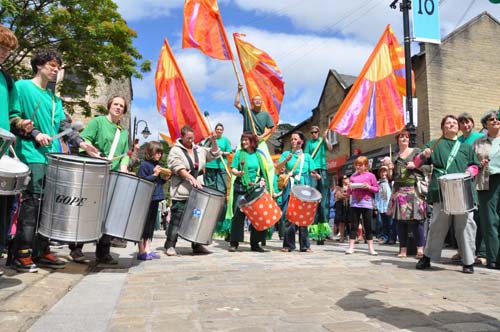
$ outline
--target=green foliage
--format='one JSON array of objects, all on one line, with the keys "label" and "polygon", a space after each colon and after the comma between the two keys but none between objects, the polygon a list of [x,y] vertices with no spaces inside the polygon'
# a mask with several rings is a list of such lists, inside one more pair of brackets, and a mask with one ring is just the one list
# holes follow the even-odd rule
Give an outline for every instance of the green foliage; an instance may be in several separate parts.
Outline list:
[{"label": "green foliage", "polygon": [[286,123],[281,123],[279,124],[278,124],[277,128],[280,130],[284,130],[288,131],[293,129],[296,126]]},{"label": "green foliage", "polygon": [[[85,114],[90,115],[90,108],[87,102],[81,100],[85,94],[88,87],[92,90],[97,84],[97,76],[103,77],[107,84],[113,80],[133,77],[142,78],[141,73],[135,68],[139,65],[135,62],[143,56],[133,47],[132,39],[136,37],[136,32],[127,26],[125,21],[117,11],[117,6],[112,0],[1,0],[0,15],[0,23],[13,30],[19,41],[20,46],[7,60],[3,66],[18,78],[28,78],[32,76],[31,69],[20,65],[26,63],[32,53],[38,50],[48,48],[56,50],[62,55],[66,79],[58,87],[61,96],[72,96],[71,100],[63,100],[66,109],[71,113],[76,105],[84,107]],[[143,70],[151,69],[147,61],[139,66]]]}]

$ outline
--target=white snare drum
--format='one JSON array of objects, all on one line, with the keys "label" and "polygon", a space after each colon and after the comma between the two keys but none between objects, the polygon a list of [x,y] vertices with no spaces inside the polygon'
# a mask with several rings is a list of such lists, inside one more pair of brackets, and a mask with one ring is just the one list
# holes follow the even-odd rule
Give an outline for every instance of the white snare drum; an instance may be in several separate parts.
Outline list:
[{"label": "white snare drum", "polygon": [[465,214],[471,211],[475,208],[474,205],[472,190],[472,179],[470,175],[465,173],[454,173],[441,176],[438,179],[440,191],[440,195],[442,199],[444,212],[453,215]]},{"label": "white snare drum", "polygon": [[5,155],[0,158],[0,195],[13,195],[19,193],[25,189],[28,184],[30,180],[30,171],[28,166],[18,160],[17,160]]}]

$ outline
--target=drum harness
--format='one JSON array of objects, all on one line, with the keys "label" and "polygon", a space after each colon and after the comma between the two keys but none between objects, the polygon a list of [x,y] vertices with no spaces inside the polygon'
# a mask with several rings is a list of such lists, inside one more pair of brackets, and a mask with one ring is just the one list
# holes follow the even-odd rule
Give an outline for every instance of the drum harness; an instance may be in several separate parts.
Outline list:
[{"label": "drum harness", "polygon": [[461,143],[457,140],[454,145],[450,154],[447,161],[446,167],[444,170],[444,171],[441,169],[436,167],[435,170],[442,174],[447,174],[447,171],[451,164],[455,158],[456,154],[457,154],[460,147]]}]

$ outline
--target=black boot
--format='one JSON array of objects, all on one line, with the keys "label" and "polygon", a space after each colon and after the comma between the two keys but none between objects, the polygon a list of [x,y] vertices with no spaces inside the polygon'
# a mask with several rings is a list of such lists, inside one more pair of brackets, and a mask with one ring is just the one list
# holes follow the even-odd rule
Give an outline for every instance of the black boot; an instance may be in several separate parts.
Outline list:
[{"label": "black boot", "polygon": [[431,267],[431,262],[430,258],[424,255],[418,262],[416,265],[416,269],[421,269],[419,270],[427,269]]}]

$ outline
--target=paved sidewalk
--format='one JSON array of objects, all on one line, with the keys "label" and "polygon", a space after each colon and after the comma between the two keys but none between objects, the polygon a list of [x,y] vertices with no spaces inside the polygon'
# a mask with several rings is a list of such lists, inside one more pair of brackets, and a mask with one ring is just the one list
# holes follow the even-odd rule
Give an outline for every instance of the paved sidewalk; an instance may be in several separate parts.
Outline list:
[{"label": "paved sidewalk", "polygon": [[[120,266],[115,268],[90,267],[89,273],[74,282],[74,288],[58,288],[61,300],[50,309],[48,304],[35,310],[36,304],[27,305],[28,311],[10,311],[17,320],[28,316],[29,321],[16,330],[43,331],[176,331],[289,332],[342,331],[429,331],[500,331],[500,308],[497,297],[500,292],[500,272],[477,267],[474,275],[462,275],[460,266],[448,264],[433,264],[431,271],[416,271],[414,258],[396,258],[397,246],[377,245],[378,256],[368,256],[366,245],[360,243],[354,255],[345,255],[346,244],[327,242],[325,246],[312,246],[314,253],[283,253],[279,251],[281,244],[279,240],[268,241],[269,253],[250,252],[248,244],[243,244],[241,252],[229,253],[225,241],[216,240],[210,248],[214,253],[204,256],[192,255],[188,242],[179,241],[180,256],[174,257],[163,256],[158,260],[140,262],[134,259],[136,247],[130,244],[126,249],[112,250],[120,253]],[[69,273],[59,272],[52,273],[42,272],[45,276],[18,294],[12,294],[7,304],[49,277],[66,280]],[[154,246],[161,250],[164,239],[164,233],[156,232]],[[36,278],[28,275],[15,275],[0,279],[0,283],[21,278]],[[444,250],[444,256],[449,257],[456,251]],[[22,282],[6,289],[21,287]],[[82,265],[72,263],[67,268],[71,268]],[[0,324],[3,329],[6,319],[1,319]],[[89,258],[93,247],[88,246]]]}]

